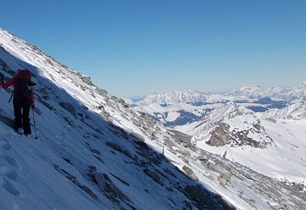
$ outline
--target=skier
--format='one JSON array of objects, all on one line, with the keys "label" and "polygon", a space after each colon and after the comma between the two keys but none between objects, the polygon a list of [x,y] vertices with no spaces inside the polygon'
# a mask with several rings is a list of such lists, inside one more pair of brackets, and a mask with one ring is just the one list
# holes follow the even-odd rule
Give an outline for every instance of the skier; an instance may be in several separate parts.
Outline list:
[{"label": "skier", "polygon": [[21,69],[23,70],[18,70],[16,74],[11,79],[6,82],[0,84],[0,86],[6,89],[10,86],[14,86],[14,90],[12,94],[14,95],[13,99],[14,115],[15,116],[14,123],[14,129],[20,134],[22,134],[22,130],[24,131],[23,132],[26,136],[30,134],[31,134],[30,120],[29,115],[30,110],[31,106],[34,110],[34,96],[33,91],[32,91],[36,84],[30,80],[32,76],[30,71],[26,69]]}]

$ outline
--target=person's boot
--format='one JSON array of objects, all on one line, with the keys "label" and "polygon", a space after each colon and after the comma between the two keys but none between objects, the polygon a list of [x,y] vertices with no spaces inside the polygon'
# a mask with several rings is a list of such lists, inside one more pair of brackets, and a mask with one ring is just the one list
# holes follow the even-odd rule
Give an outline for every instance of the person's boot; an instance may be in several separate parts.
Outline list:
[{"label": "person's boot", "polygon": [[23,133],[23,129],[22,128],[18,128],[17,131],[18,134],[22,135]]}]

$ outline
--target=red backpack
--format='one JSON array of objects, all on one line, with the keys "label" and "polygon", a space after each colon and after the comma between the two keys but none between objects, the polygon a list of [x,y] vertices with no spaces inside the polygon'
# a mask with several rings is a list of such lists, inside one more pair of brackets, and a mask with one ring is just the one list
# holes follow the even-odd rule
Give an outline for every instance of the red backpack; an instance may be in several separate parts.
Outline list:
[{"label": "red backpack", "polygon": [[32,94],[32,92],[33,88],[36,84],[31,81],[31,76],[32,78],[31,72],[28,70],[20,70],[14,78],[15,82],[15,84],[14,97],[18,99],[25,100],[29,99],[29,98]]}]

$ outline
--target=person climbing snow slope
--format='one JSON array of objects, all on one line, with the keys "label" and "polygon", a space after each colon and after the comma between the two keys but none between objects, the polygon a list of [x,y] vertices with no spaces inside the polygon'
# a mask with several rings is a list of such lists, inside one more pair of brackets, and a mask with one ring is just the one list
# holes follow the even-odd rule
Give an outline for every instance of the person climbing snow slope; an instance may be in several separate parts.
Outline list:
[{"label": "person climbing snow slope", "polygon": [[13,86],[14,90],[12,94],[13,94],[13,98],[14,116],[15,116],[14,123],[14,129],[20,134],[24,133],[26,136],[30,134],[31,134],[31,130],[29,114],[31,106],[34,110],[34,99],[33,88],[34,88],[36,84],[35,83],[31,81],[32,75],[30,71],[26,69],[21,69],[23,70],[18,70],[16,74],[9,80],[5,82],[0,84],[5,89],[9,87],[9,86]]}]

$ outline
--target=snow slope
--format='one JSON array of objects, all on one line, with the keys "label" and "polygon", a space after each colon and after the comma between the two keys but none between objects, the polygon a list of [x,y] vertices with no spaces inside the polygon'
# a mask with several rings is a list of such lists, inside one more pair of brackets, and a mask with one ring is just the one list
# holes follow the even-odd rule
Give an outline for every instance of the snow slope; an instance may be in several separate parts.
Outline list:
[{"label": "snow slope", "polygon": [[[148,209],[171,209],[180,208],[195,209],[207,206],[208,209],[217,208],[232,209],[220,197],[206,189],[182,173],[158,152],[161,148],[158,141],[152,142],[151,134],[160,128],[130,110],[128,106],[122,100],[107,94],[107,92],[93,85],[88,78],[60,64],[37,48],[13,36],[5,31],[1,30],[0,37],[1,49],[0,47],[1,70],[7,77],[11,77],[18,68],[27,68],[31,70],[35,81],[38,85],[36,92],[37,99],[35,112],[39,138],[38,141],[17,135],[6,125],[13,117],[12,105],[7,103],[10,96],[10,91],[1,90],[1,121],[0,125],[1,139],[1,166],[0,209]],[[191,190],[197,190],[203,193],[208,201],[196,201]],[[146,141],[151,143],[152,148],[147,146]]]},{"label": "snow slope", "polygon": [[13,117],[12,105],[7,103],[12,90],[1,90],[0,113],[0,209],[77,209],[233,209],[302,209],[306,203],[305,195],[286,183],[267,177],[241,165],[193,146],[190,137],[176,131],[172,131],[149,119],[142,113],[135,112],[122,100],[110,95],[105,91],[95,86],[88,77],[80,74],[59,63],[36,47],[17,38],[0,28],[0,70],[9,78],[20,68],[29,68],[33,73],[33,77],[38,86],[35,92],[37,99],[35,113],[39,140],[16,135],[8,125]]}]

